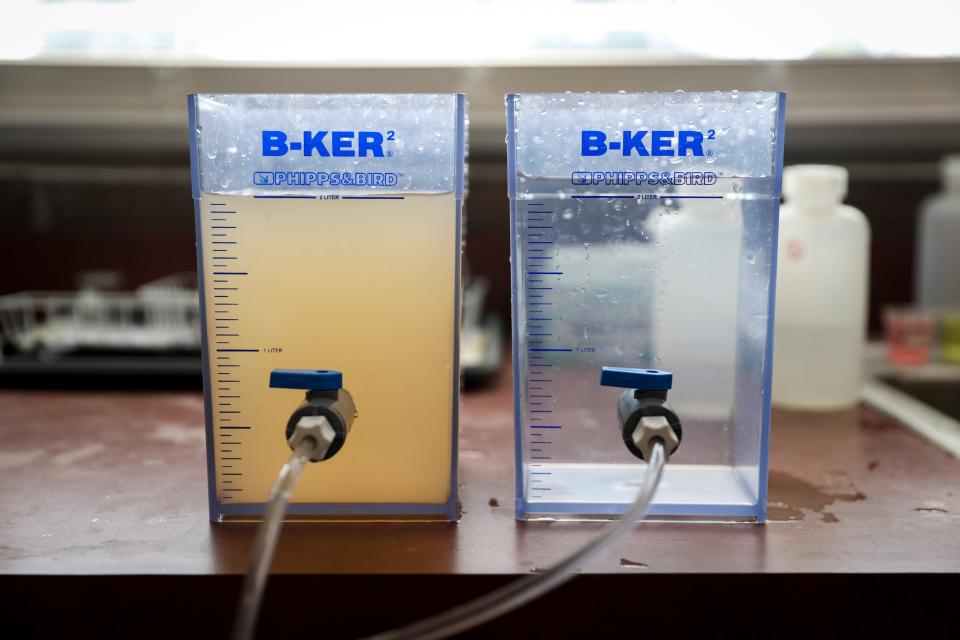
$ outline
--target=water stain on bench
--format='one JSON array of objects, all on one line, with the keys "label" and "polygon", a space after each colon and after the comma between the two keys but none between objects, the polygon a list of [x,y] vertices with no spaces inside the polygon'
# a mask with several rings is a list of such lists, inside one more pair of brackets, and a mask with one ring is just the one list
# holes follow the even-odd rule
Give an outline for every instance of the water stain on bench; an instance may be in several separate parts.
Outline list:
[{"label": "water stain on bench", "polygon": [[768,521],[803,521],[808,513],[818,514],[822,522],[831,523],[840,522],[832,511],[828,511],[827,507],[840,502],[857,502],[867,499],[863,493],[855,490],[839,491],[819,487],[785,472],[771,471],[769,477]]}]

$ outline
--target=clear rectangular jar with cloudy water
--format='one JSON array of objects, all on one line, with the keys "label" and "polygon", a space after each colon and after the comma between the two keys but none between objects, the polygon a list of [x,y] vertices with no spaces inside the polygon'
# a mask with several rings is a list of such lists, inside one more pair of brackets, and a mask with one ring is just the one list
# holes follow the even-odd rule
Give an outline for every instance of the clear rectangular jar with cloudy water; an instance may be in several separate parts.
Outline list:
[{"label": "clear rectangular jar with cloudy water", "polygon": [[334,371],[342,373],[342,387],[315,395],[348,393],[357,414],[334,456],[305,470],[289,506],[288,516],[375,519],[457,519],[456,448],[459,381],[458,360],[462,199],[465,156],[465,99],[456,94],[200,95],[190,96],[192,170],[203,321],[203,353],[211,520],[261,515],[270,486],[290,453],[286,438],[288,422],[304,401],[310,376],[289,376],[280,384],[271,376],[278,370]]}]

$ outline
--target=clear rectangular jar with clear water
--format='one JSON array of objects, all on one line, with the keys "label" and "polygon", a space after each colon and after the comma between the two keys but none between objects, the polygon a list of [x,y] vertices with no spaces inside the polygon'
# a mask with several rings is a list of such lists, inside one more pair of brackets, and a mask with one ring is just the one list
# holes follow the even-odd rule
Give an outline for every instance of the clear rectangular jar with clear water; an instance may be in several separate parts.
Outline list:
[{"label": "clear rectangular jar with clear water", "polygon": [[622,512],[633,499],[644,473],[644,463],[626,450],[616,414],[620,390],[599,385],[601,367],[653,368],[674,373],[668,400],[683,424],[682,443],[668,464],[650,512],[655,517],[765,521],[774,292],[785,95],[773,92],[516,94],[507,97],[509,195],[511,207],[517,518],[603,517]]},{"label": "clear rectangular jar with clear water", "polygon": [[289,369],[342,371],[343,388],[350,393],[358,414],[337,456],[306,469],[287,511],[292,517],[457,519],[456,444],[459,382],[458,357],[461,233],[465,140],[465,103],[462,95],[200,95],[190,96],[191,146],[203,331],[203,357],[211,520],[258,516],[278,471],[290,453],[285,434],[289,417],[304,399],[304,389],[271,388],[271,371]]}]

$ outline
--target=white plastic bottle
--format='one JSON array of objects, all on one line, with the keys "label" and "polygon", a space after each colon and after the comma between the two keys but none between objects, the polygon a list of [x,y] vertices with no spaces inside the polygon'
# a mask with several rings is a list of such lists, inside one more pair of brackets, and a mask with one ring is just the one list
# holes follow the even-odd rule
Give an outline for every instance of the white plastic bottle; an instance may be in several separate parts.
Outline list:
[{"label": "white plastic bottle", "polygon": [[930,197],[923,205],[920,215],[916,259],[916,298],[921,305],[929,307],[960,307],[960,155],[946,157],[941,164],[944,191]]},{"label": "white plastic bottle", "polygon": [[867,306],[869,226],[863,212],[841,203],[847,191],[848,173],[843,167],[823,165],[799,165],[784,169],[784,201],[780,215],[773,379],[773,403],[784,408],[810,410],[832,410],[852,406],[858,401],[862,378]]}]

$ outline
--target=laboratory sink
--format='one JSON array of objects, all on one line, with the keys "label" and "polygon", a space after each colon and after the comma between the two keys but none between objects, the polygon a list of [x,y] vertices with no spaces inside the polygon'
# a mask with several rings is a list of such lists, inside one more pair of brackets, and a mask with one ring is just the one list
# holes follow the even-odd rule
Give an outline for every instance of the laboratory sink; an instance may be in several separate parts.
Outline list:
[{"label": "laboratory sink", "polygon": [[956,457],[960,458],[960,365],[934,362],[912,366],[890,364],[886,359],[882,345],[875,343],[868,346],[866,361],[866,379],[863,389],[863,399],[866,403],[895,418],[905,426]]},{"label": "laboratory sink", "polygon": [[955,419],[960,421],[960,377],[955,380],[944,380],[920,378],[913,378],[902,376],[880,376],[881,381],[939,411]]}]

